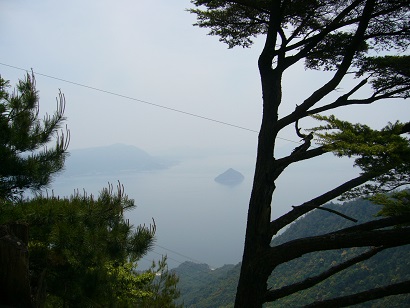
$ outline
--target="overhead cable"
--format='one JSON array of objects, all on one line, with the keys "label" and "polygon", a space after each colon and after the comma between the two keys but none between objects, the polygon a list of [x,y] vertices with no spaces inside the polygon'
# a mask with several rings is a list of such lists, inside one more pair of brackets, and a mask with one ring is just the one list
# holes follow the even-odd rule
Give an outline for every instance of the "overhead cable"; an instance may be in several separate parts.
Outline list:
[{"label": "overhead cable", "polygon": [[[129,96],[98,88],[80,83],[71,81],[57,77],[33,71],[34,74],[48,78],[71,84],[92,90],[115,96],[138,102],[160,108],[175,112],[194,117],[224,125],[230,126],[235,128],[252,132],[257,133],[259,131],[252,129],[248,128],[212,118],[193,113],[170,107],[150,102]],[[25,71],[29,71],[29,70],[19,67],[0,62],[0,65],[6,66],[15,69]],[[280,137],[276,137],[279,139],[290,142],[299,144],[300,142]]]}]

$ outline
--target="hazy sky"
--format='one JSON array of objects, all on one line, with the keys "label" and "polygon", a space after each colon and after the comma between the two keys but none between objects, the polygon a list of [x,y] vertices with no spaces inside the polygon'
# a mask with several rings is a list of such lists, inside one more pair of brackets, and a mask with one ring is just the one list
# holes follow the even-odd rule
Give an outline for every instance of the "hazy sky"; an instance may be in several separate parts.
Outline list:
[{"label": "hazy sky", "polygon": [[[261,39],[250,49],[237,48],[230,50],[215,37],[207,36],[207,30],[192,26],[196,18],[184,10],[192,5],[186,0],[122,0],[118,1],[92,0],[87,1],[17,0],[0,0],[0,43],[2,47],[0,62],[40,73],[167,107],[229,123],[258,131],[261,115],[261,94],[257,63],[257,58],[262,46]],[[135,101],[107,94],[37,75],[37,83],[41,98],[41,108],[43,112],[53,110],[58,89],[62,90],[67,99],[66,113],[71,134],[71,149],[116,143],[127,143],[152,151],[181,147],[243,149],[254,151],[258,134],[163,109]],[[307,72],[300,65],[285,75],[284,97],[286,104],[282,111],[292,110],[314,86],[324,82],[323,73]],[[13,83],[25,73],[0,64],[0,74]],[[395,120],[400,114],[394,106],[381,111],[376,107],[373,115],[380,114],[382,119],[391,113],[389,120]],[[291,129],[289,134],[283,133],[281,137],[298,140]],[[350,115],[359,115],[364,108],[356,108]]]},{"label": "hazy sky", "polygon": [[[260,95],[258,74],[256,64],[258,50],[229,50],[214,37],[207,36],[205,31],[192,26],[195,21],[195,17],[184,10],[191,5],[188,1],[68,1],[4,1],[0,3],[1,33],[0,41],[2,49],[0,62],[52,76],[116,93],[152,103],[257,130],[260,119]],[[167,149],[175,147],[246,146],[254,147],[257,134],[226,126],[119,97],[95,91],[37,75],[37,83],[41,96],[41,107],[43,111],[55,108],[55,97],[59,88],[64,92],[67,102],[66,113],[72,137],[71,149],[100,145],[106,145],[118,142],[136,145],[149,151]],[[14,81],[23,76],[24,72],[1,65],[0,70],[3,77]]]},{"label": "hazy sky", "polygon": [[[10,66],[36,71],[37,87],[40,92],[40,107],[42,113],[54,111],[56,105],[55,98],[60,88],[65,95],[67,123],[71,133],[70,149],[99,146],[121,143],[137,146],[155,155],[185,149],[199,149],[208,153],[215,151],[238,154],[245,153],[254,157],[256,151],[257,133],[217,123],[150,105],[155,104],[258,131],[261,117],[261,94],[257,60],[264,38],[259,39],[251,49],[236,48],[231,51],[215,37],[207,36],[207,30],[192,26],[196,18],[184,10],[192,5],[187,0],[121,0],[117,1],[95,0],[82,1],[26,0],[0,0],[0,74],[13,85],[26,73]],[[282,191],[278,193],[280,203],[290,194],[286,187],[296,188],[298,194],[292,193],[291,197],[303,199],[314,196],[333,185],[347,179],[345,164],[336,164],[320,169],[321,163],[315,162],[314,168],[303,165],[301,169],[293,168],[280,180]],[[305,71],[301,62],[284,75],[284,105],[280,110],[282,114],[289,112],[317,87],[326,81],[327,73]],[[378,128],[395,119],[408,120],[409,113],[403,101],[348,108],[338,113],[343,119],[366,122]],[[133,100],[97,91],[40,75],[46,75],[129,97]],[[292,127],[279,135],[287,139],[299,141]],[[282,139],[278,144],[289,151],[297,145]],[[335,95],[343,93],[351,82],[343,82]],[[301,128],[307,128],[310,121],[302,121]]]}]

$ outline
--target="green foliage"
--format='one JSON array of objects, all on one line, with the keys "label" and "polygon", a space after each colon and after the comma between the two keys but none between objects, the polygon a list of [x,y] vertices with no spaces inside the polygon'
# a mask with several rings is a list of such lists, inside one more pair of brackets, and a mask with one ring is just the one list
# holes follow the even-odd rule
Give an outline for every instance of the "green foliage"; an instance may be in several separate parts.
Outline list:
[{"label": "green foliage", "polygon": [[239,274],[240,266],[228,265],[212,270],[210,268],[207,264],[197,264],[190,262],[184,262],[178,267],[172,270],[177,274],[180,279],[179,284],[181,295],[179,302],[183,302],[185,307],[211,308],[218,307],[228,307],[234,300],[237,282]]},{"label": "green foliage", "polygon": [[[210,28],[210,35],[216,35],[220,37],[220,41],[228,44],[229,48],[232,48],[236,46],[249,47],[253,44],[252,38],[261,33],[266,33],[267,29],[267,25],[266,21],[270,15],[261,10],[221,0],[213,1],[206,1],[200,0],[198,1],[190,1],[197,6],[206,5],[209,10],[193,9],[188,10],[197,15],[197,21],[196,25],[203,28]],[[257,1],[260,3],[265,3],[268,1]]]},{"label": "green foliage", "polygon": [[[265,307],[302,307],[316,300],[351,294],[355,292],[410,279],[410,245],[388,249],[367,260],[339,273],[320,284],[307,290],[299,292],[266,305]],[[227,302],[233,304],[240,270],[240,263],[227,271],[223,268],[212,271],[199,270],[195,267],[182,264],[176,271],[180,277],[181,297],[187,307],[229,307]],[[276,268],[269,279],[269,288],[278,288],[314,276],[335,265],[363,252],[364,248],[355,248],[311,253],[280,266]],[[274,238],[271,245],[278,245],[295,239],[324,234],[355,225],[355,223],[328,212],[319,210],[315,210],[292,224],[284,233]],[[356,219],[361,223],[376,219],[375,215],[381,210],[381,206],[364,199],[337,204],[333,203],[324,205]],[[361,304],[354,307],[406,307],[410,301],[410,295],[398,295]]]},{"label": "green foliage", "polygon": [[[32,289],[39,294],[44,286],[47,297],[45,304],[50,307],[73,306],[97,307],[101,306],[120,307],[128,307],[140,302],[154,302],[160,300],[170,302],[179,295],[174,291],[177,280],[164,270],[166,263],[162,262],[157,270],[153,268],[149,271],[142,273],[136,273],[137,262],[153,245],[155,230],[155,225],[133,227],[124,217],[124,211],[136,208],[134,202],[124,194],[123,188],[120,184],[115,194],[112,186],[102,190],[98,198],[91,196],[76,194],[68,198],[45,197],[41,196],[14,204],[4,201],[0,206],[0,223],[19,221],[28,223],[30,228],[29,255]],[[168,285],[158,288],[154,283],[156,270],[163,272]],[[160,295],[155,292],[162,291]]]},{"label": "green foliage", "polygon": [[[272,37],[277,41],[269,49],[276,62],[279,58],[288,60],[284,67],[291,65],[294,61],[304,59],[306,68],[318,70],[338,70],[343,61],[351,58],[349,65],[358,78],[365,76],[374,89],[374,95],[380,98],[395,97],[407,98],[410,92],[409,55],[398,55],[406,50],[409,45],[408,26],[409,15],[408,4],[407,0],[381,1],[376,1],[366,32],[361,40],[356,40],[356,25],[362,18],[361,13],[366,3],[340,0],[330,1],[303,0],[278,1],[260,0],[256,1],[242,0],[236,1],[192,0],[193,5],[198,8],[187,10],[197,16],[196,26],[210,29],[209,35],[215,35],[230,48],[237,46],[250,47],[253,43],[255,37],[267,34],[270,27]],[[386,56],[385,51],[396,51],[396,54]],[[374,56],[380,52],[384,52],[382,56]]]},{"label": "green foliage", "polygon": [[[41,121],[38,117],[39,111],[39,98],[34,76],[28,74],[24,80],[20,80],[16,88],[12,93],[8,93],[9,82],[0,77],[0,195],[0,199],[17,199],[25,189],[39,190],[50,183],[52,174],[62,170],[67,153],[69,138],[69,130],[65,136],[62,132],[59,136],[58,131],[64,121],[65,98],[60,91],[57,109],[52,116],[46,115]],[[48,145],[53,138],[57,139],[54,148]]]},{"label": "green foliage", "polygon": [[[325,281],[309,289],[278,300],[266,307],[300,307],[308,304],[312,302],[340,296],[344,296],[397,282],[405,281],[410,278],[410,273],[406,267],[409,266],[410,247],[405,246],[404,247],[394,248],[381,252],[369,260],[360,263],[329,278]],[[363,249],[348,249],[328,252],[321,252],[310,254],[288,264],[282,266],[275,270],[269,282],[270,286],[277,287],[294,282],[296,282],[318,274],[329,268],[349,259],[363,252]],[[410,300],[410,295],[401,295],[377,300],[361,304],[354,307],[402,307],[407,306]]]},{"label": "green foliage", "polygon": [[[286,29],[286,33],[281,32],[282,45],[276,47],[286,47],[287,51],[296,50],[303,50],[305,46],[321,42],[317,46],[308,57],[312,59],[315,55],[322,59],[321,63],[325,68],[328,64],[326,60],[334,62],[340,53],[340,47],[343,51],[347,47],[343,43],[349,42],[349,37],[353,37],[354,27],[348,27],[360,19],[364,3],[357,3],[351,6],[352,1],[302,0],[281,1],[259,0],[255,1],[243,0],[236,1],[212,0],[192,0],[191,3],[198,8],[188,10],[197,16],[196,26],[210,29],[209,35],[218,35],[221,41],[227,44],[231,48],[237,46],[248,47],[252,45],[254,37],[267,33],[271,16],[275,17],[274,25]],[[370,21],[367,34],[365,39],[378,49],[394,49],[403,50],[408,46],[409,40],[407,33],[408,12],[407,8],[408,4],[405,0],[393,1],[378,1],[374,10],[374,15],[379,17]],[[332,50],[322,42],[331,42],[331,46],[336,47]],[[365,52],[367,45],[364,41],[360,49]]]},{"label": "green foliage", "polygon": [[[265,307],[301,307],[314,301],[343,296],[394,283],[409,280],[410,276],[409,267],[410,245],[387,249],[374,256],[370,259],[356,264],[313,287],[278,300]],[[272,274],[269,280],[269,287],[277,288],[315,276],[330,268],[364,252],[366,248],[353,248],[311,253],[277,267]],[[272,245],[288,242],[294,239],[324,234],[335,231],[355,225],[356,224],[333,214],[323,211],[317,210],[310,213],[290,226],[284,233],[273,240]],[[382,207],[379,205],[364,199],[359,199],[341,204],[330,204],[325,206],[357,219],[360,224],[373,220]],[[410,295],[399,295],[361,304],[354,307],[400,307],[407,306],[410,301]]]},{"label": "green foliage", "polygon": [[383,194],[377,194],[368,199],[377,204],[383,205],[383,207],[378,214],[378,216],[397,216],[405,214],[410,214],[410,192],[407,190],[403,190],[401,191],[395,192],[389,195]]},{"label": "green foliage", "polygon": [[314,118],[321,121],[327,122],[327,124],[310,129],[318,139],[317,142],[333,153],[337,156],[355,157],[355,165],[361,169],[363,174],[375,175],[373,182],[354,189],[343,195],[346,198],[353,198],[374,193],[384,193],[391,190],[410,183],[410,140],[407,136],[403,136],[405,124],[398,122],[389,124],[380,130],[375,130],[366,125],[360,124],[353,124],[349,122],[340,120],[333,116],[323,116],[315,115]]},{"label": "green foliage", "polygon": [[[147,288],[153,278],[152,274],[148,272],[137,274],[135,271],[137,264],[130,262],[120,263],[111,261],[105,264],[105,269],[107,273],[107,280],[109,283],[109,292],[115,295],[115,304],[120,307],[125,306],[131,306],[132,304],[145,298],[149,298],[153,296],[152,292]],[[93,268],[93,270],[98,270],[97,268]]]},{"label": "green foliage", "polygon": [[[346,52],[353,39],[353,34],[349,33],[341,32],[337,32],[327,36],[315,46],[305,59],[305,64],[306,68],[312,69],[335,70],[338,68],[339,63],[341,63]],[[358,48],[357,54],[357,58],[359,59],[363,58],[365,53],[368,51],[368,44],[363,41]]]},{"label": "green foliage", "polygon": [[146,272],[151,276],[150,283],[150,297],[143,297],[138,303],[137,307],[156,308],[168,307],[173,308],[180,308],[183,306],[173,302],[180,296],[180,292],[177,286],[179,279],[175,273],[169,271],[166,262],[167,258],[166,256],[156,263],[153,261],[151,268]]},{"label": "green foliage", "polygon": [[364,75],[369,75],[373,89],[375,90],[375,94],[379,94],[384,95],[390,91],[395,94],[393,97],[409,98],[410,94],[410,56],[406,55],[400,56],[394,55],[396,56],[370,57],[365,58],[360,61],[360,69],[355,76],[360,77]]},{"label": "green foliage", "polygon": [[[410,43],[408,27],[410,14],[408,0],[368,0],[364,1],[320,0],[287,0],[283,1],[263,0],[237,0],[233,1],[213,0],[191,0],[196,9],[189,10],[197,16],[197,26],[209,28],[209,35],[216,35],[231,48],[235,46],[249,47],[257,35],[266,35],[264,45],[258,61],[263,97],[263,113],[252,194],[249,206],[243,263],[234,307],[261,307],[266,301],[275,300],[278,292],[266,292],[266,282],[269,272],[311,249],[319,251],[337,247],[352,247],[372,242],[374,238],[353,231],[341,241],[333,241],[333,235],[327,234],[327,239],[320,243],[313,243],[310,238],[285,245],[269,247],[269,238],[283,228],[314,208],[319,207],[337,197],[350,198],[377,193],[383,193],[410,183],[410,148],[409,139],[401,135],[409,131],[410,123],[393,123],[380,130],[374,130],[363,124],[356,124],[318,115],[344,106],[371,104],[380,100],[408,97],[410,89],[409,70],[410,57],[397,55],[404,54]],[[290,165],[328,153],[355,158],[354,164],[361,169],[361,174],[303,203],[277,219],[271,221],[272,194],[276,188],[275,181]],[[282,116],[282,104],[283,76],[289,68],[303,60],[307,69],[335,71],[325,76],[326,80],[298,103],[294,111]],[[294,123],[296,133],[305,142],[286,157],[275,159],[275,141],[283,129]],[[298,121],[310,115],[328,123],[312,129],[312,134],[302,135],[298,126]],[[330,102],[326,102],[343,81],[354,75],[361,81]],[[308,264],[311,270],[316,262],[320,271],[326,270],[325,257],[321,257]],[[312,299],[319,299],[335,295],[335,287],[325,293],[311,293]],[[373,92],[361,99],[354,97],[369,84]],[[314,132],[322,146],[311,149],[311,140]],[[284,273],[283,282],[288,277],[293,267],[289,267]],[[311,228],[316,230],[318,223],[314,221]],[[352,282],[347,276],[340,281]],[[295,276],[300,279],[305,274],[301,273]],[[299,306],[288,302],[285,306]],[[363,281],[358,274],[356,281]]]}]

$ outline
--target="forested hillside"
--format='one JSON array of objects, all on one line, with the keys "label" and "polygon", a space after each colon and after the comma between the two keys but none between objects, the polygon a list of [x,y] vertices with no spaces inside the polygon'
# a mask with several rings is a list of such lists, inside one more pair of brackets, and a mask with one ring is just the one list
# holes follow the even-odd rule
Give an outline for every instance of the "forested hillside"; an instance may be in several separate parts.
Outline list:
[{"label": "forested hillside", "polygon": [[177,302],[183,303],[185,307],[215,307],[228,305],[233,303],[240,267],[237,265],[226,265],[220,268],[213,270],[206,264],[196,264],[192,262],[184,262],[177,268],[173,270],[180,279],[178,286],[181,292],[181,296]]},{"label": "forested hillside", "polygon": [[[322,283],[312,288],[281,299],[265,307],[298,307],[306,305],[316,300],[345,295],[370,288],[386,285],[393,282],[398,282],[410,278],[410,245],[389,249],[379,253],[370,259],[359,263],[348,270],[339,273]],[[207,265],[201,265],[190,263],[185,263],[174,270],[180,278],[181,301],[184,301],[185,307],[233,307],[237,281],[239,276],[240,265],[226,266],[212,271]],[[312,277],[333,266],[352,257],[366,249],[348,249],[327,252],[311,253],[277,268],[270,277],[269,286],[274,289]],[[356,224],[351,221],[326,211],[316,210],[300,219],[292,225],[282,234],[274,239],[275,245],[297,238],[316,235],[338,230]],[[346,215],[355,218],[359,223],[378,218],[374,216],[380,209],[380,207],[362,199],[342,204],[329,204],[325,207],[336,209]],[[410,305],[410,295],[399,295],[365,303],[356,307],[404,307]]]}]

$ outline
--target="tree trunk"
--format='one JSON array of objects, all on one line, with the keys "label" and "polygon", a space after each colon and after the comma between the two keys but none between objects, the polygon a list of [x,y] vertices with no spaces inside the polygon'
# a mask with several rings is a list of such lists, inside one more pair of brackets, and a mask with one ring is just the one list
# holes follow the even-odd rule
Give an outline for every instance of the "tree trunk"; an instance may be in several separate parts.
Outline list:
[{"label": "tree trunk", "polygon": [[25,224],[17,224],[1,225],[0,228],[0,306],[25,307],[32,307],[29,274],[29,269],[28,250],[27,246],[28,242],[28,226]]},{"label": "tree trunk", "polygon": [[262,220],[270,220],[270,208],[269,187],[265,184],[253,189],[257,191],[264,190],[263,194],[256,192],[252,194],[248,216],[247,233],[246,231],[245,245],[235,303],[235,308],[246,307],[262,307],[267,289],[267,280],[270,274],[266,265],[262,260],[269,247],[270,238],[265,236],[270,232],[263,232],[262,229],[265,229],[260,222]]},{"label": "tree trunk", "polygon": [[275,176],[277,172],[273,155],[276,134],[277,112],[277,108],[281,100],[281,74],[276,72],[270,68],[261,72],[263,96],[263,118],[259,136],[258,149],[253,186],[250,200],[246,232],[245,243],[240,275],[235,302],[235,308],[262,307],[266,295],[267,287],[267,280],[271,272],[271,268],[263,260],[270,247],[271,238],[269,230],[270,228],[272,195],[275,189]]}]

